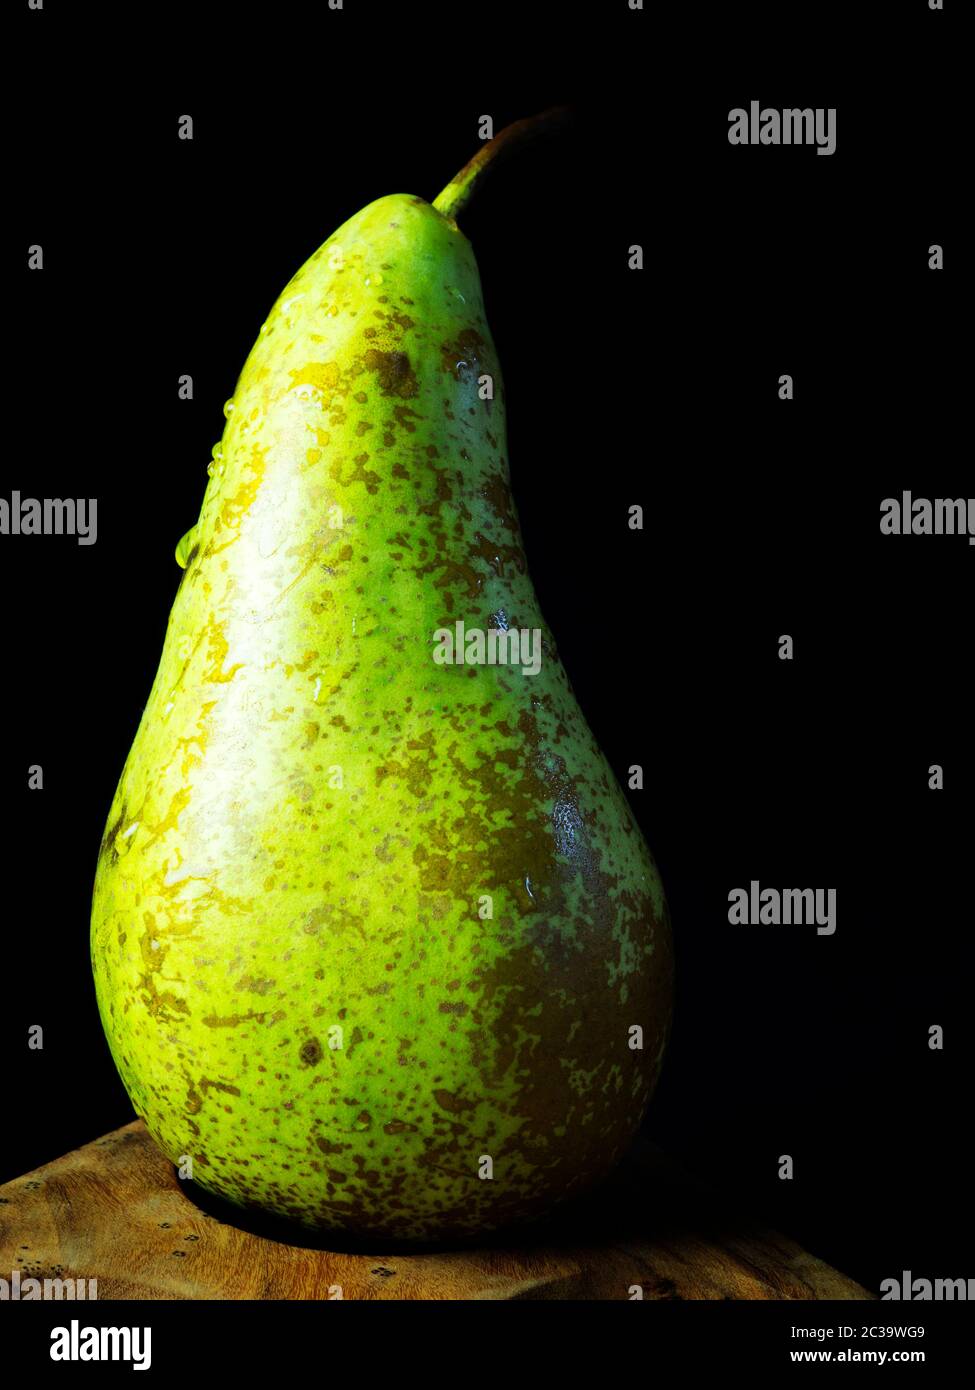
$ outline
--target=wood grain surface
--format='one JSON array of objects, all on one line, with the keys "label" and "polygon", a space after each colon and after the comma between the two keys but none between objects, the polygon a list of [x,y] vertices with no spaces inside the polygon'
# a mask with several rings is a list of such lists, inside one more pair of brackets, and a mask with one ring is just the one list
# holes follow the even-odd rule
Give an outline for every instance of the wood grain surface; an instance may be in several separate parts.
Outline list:
[{"label": "wood grain surface", "polygon": [[605,1185],[546,1223],[463,1248],[431,1250],[351,1249],[343,1238],[321,1239],[224,1205],[180,1178],[137,1121],[0,1187],[0,1277],[19,1269],[23,1278],[98,1278],[98,1298],[183,1300],[366,1299],[422,1300],[631,1299],[639,1285],[644,1299],[868,1299],[874,1296],[788,1239],[740,1218],[654,1146],[642,1142]]}]

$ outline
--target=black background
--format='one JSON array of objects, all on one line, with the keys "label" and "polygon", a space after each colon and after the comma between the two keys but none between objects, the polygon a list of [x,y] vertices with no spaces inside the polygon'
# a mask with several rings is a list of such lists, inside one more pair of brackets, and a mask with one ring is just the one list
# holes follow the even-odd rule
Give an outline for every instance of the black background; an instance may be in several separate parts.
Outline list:
[{"label": "black background", "polygon": [[[197,516],[223,407],[266,312],[293,272],[335,228],[373,198],[397,191],[433,197],[477,148],[477,118],[489,112],[496,126],[562,101],[574,107],[572,129],[500,171],[465,215],[506,380],[512,481],[535,585],[581,704],[620,781],[639,762],[647,785],[629,797],[662,870],[674,923],[680,981],[672,1046],[646,1130],[719,1187],[870,1288],[906,1269],[929,1278],[969,1276],[967,1141],[971,905],[970,674],[973,551],[961,537],[881,537],[879,502],[906,489],[927,497],[971,494],[971,462],[963,465],[957,283],[962,132],[958,124],[954,18],[918,4],[861,7],[859,30],[840,6],[753,7],[715,19],[694,5],[682,17],[603,3],[569,17],[555,5],[394,6],[350,0],[342,13],[171,5],[156,23],[122,5],[83,14],[50,0],[43,15],[21,15],[9,264],[40,241],[46,269],[22,275],[7,407],[22,440],[4,452],[4,495],[98,497],[98,544],[79,548],[71,538],[0,537],[6,662],[2,693],[5,848],[3,1181],[47,1161],[132,1117],[98,1024],[88,954],[90,893],[101,829],[155,671],[179,574],[172,550]],[[837,152],[729,146],[727,112],[754,99],[768,106],[836,106]],[[837,888],[838,930],[729,926],[727,893],[749,883]],[[928,271],[927,247],[945,244],[947,270]],[[44,1025],[44,1051],[26,1050],[29,1025]],[[778,400],[779,374],[794,375],[796,400]],[[176,139],[179,115],[194,116],[193,143]],[[195,400],[177,400],[179,374],[194,376]],[[927,789],[931,763],[945,765],[945,790]],[[644,245],[646,269],[626,268],[631,243]],[[44,766],[44,791],[27,791],[31,763]],[[945,1051],[927,1049],[930,1025],[944,1026]],[[795,661],[777,659],[782,633],[794,636]],[[627,509],[644,506],[645,530],[628,530]],[[794,1181],[776,1177],[782,1153],[795,1158]]]}]

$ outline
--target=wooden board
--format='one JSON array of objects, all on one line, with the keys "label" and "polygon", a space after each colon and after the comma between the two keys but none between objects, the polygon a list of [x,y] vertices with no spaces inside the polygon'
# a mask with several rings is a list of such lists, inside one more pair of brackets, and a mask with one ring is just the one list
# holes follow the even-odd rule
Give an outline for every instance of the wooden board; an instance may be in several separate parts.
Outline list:
[{"label": "wooden board", "polygon": [[788,1239],[730,1215],[707,1190],[653,1146],[643,1142],[603,1187],[544,1225],[485,1241],[474,1248],[416,1252],[350,1252],[346,1242],[320,1240],[222,1205],[183,1181],[136,1121],[0,1188],[0,1271],[6,1279],[15,1268],[37,1278],[97,1278],[99,1299],[327,1299],[331,1297],[404,1300],[629,1299],[636,1284],[647,1299],[866,1299],[874,1296]]}]

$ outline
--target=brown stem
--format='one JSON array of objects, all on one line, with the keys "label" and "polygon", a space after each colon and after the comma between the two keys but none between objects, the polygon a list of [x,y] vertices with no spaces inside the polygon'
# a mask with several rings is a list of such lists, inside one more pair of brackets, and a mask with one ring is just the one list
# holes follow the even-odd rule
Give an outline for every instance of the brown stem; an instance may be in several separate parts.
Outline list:
[{"label": "brown stem", "polygon": [[455,220],[467,205],[488,170],[495,167],[515,149],[520,148],[540,135],[546,135],[564,125],[570,115],[567,107],[554,107],[535,116],[517,121],[506,127],[493,138],[475,155],[434,200],[433,205],[446,219]]}]

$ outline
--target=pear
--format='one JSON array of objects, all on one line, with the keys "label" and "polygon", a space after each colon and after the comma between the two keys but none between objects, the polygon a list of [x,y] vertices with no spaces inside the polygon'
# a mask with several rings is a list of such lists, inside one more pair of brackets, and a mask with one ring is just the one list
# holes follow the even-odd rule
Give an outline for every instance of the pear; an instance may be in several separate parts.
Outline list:
[{"label": "pear", "polygon": [[672,954],[668,913],[657,870],[628,806],[579,709],[532,589],[509,485],[503,385],[473,253],[455,218],[497,150],[536,130],[528,121],[497,137],[432,204],[410,194],[381,197],[342,225],[292,278],[269,314],[237,383],[197,523],[177,548],[183,571],[154,685],[113,802],[96,869],[91,944],[98,1005],[112,1054],[134,1107],[163,1151],[213,1194],[314,1227],[404,1241],[455,1239],[537,1217],[607,1174],[633,1138],[660,1071],[671,1016]]}]

